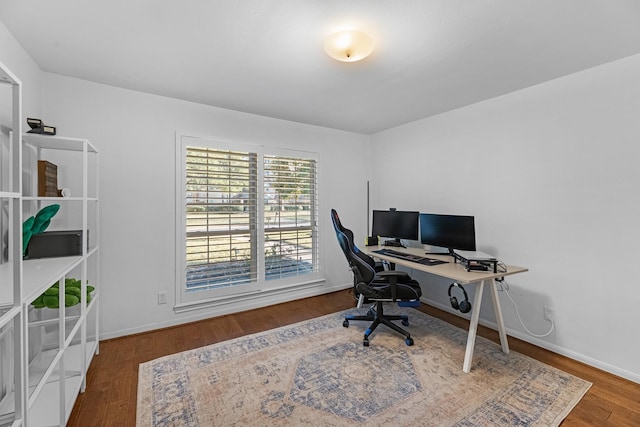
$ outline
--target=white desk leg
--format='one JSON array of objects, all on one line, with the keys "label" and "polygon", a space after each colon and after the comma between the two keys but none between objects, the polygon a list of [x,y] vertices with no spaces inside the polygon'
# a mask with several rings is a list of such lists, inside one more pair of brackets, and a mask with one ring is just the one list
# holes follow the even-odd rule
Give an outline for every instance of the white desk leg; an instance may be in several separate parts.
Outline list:
[{"label": "white desk leg", "polygon": [[463,370],[466,374],[470,372],[474,349],[481,304],[483,291],[484,281],[477,283],[475,291],[474,300],[472,306],[472,313],[469,327],[468,336],[463,366]]},{"label": "white desk leg", "polygon": [[503,352],[507,354],[509,353],[509,348],[508,344],[506,331],[498,295],[497,286],[496,282],[492,278],[490,285],[491,293],[498,330],[502,349]]}]

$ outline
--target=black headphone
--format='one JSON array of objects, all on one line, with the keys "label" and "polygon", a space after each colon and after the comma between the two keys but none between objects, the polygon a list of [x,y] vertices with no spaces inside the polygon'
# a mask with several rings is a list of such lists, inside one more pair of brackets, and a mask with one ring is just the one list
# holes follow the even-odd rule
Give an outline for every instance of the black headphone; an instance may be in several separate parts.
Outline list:
[{"label": "black headphone", "polygon": [[[449,286],[448,291],[448,295],[450,299],[451,306],[456,309],[463,313],[468,313],[471,309],[471,304],[468,300],[468,296],[464,288],[459,284],[454,282]],[[452,288],[457,287],[461,289],[464,295],[464,300],[459,303],[456,297],[451,295]]]}]

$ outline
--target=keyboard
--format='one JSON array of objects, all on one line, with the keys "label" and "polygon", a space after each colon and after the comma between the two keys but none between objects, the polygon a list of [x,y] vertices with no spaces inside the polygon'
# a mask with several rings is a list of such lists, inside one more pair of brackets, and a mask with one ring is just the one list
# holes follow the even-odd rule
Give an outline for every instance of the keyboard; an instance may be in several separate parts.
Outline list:
[{"label": "keyboard", "polygon": [[390,249],[382,249],[374,251],[375,252],[384,255],[408,261],[414,262],[425,265],[436,265],[446,263],[448,262],[440,260],[402,252],[397,251]]}]

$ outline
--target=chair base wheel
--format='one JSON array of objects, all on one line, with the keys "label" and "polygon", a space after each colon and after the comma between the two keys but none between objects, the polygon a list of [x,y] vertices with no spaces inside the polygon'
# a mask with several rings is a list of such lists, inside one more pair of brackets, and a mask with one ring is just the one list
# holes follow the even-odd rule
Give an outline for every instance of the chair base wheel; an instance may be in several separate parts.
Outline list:
[{"label": "chair base wheel", "polygon": [[400,334],[405,338],[405,342],[408,347],[414,345],[414,341],[411,337],[410,333],[406,330],[401,328],[398,324],[393,322],[400,321],[404,327],[409,325],[409,318],[405,315],[393,315],[395,314],[385,315],[383,312],[383,308],[382,301],[376,301],[376,305],[368,310],[367,315],[347,315],[343,320],[343,327],[347,328],[350,324],[350,321],[373,321],[364,333],[363,342],[363,347],[369,347],[370,339],[371,334],[381,325],[385,326]]}]

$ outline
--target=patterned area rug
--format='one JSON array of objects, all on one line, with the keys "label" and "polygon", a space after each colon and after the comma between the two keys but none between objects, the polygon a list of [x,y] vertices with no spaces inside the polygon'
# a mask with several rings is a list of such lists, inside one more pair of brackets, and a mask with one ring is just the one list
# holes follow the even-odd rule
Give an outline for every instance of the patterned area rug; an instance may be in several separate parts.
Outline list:
[{"label": "patterned area rug", "polygon": [[498,345],[481,337],[477,338],[471,372],[467,375],[462,370],[467,332],[413,309],[403,309],[409,314],[411,324],[407,328],[413,335],[415,346],[406,346],[403,337],[381,325],[371,337],[370,347],[362,347],[362,336],[369,322],[350,322],[349,329],[342,326],[344,313],[358,311],[353,309],[280,328],[157,359],[140,365],[137,410],[137,426],[355,426],[557,426],[590,388],[590,383],[513,351],[505,355]]}]

